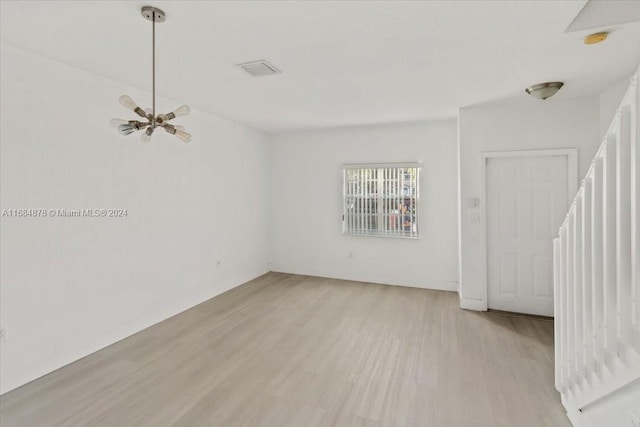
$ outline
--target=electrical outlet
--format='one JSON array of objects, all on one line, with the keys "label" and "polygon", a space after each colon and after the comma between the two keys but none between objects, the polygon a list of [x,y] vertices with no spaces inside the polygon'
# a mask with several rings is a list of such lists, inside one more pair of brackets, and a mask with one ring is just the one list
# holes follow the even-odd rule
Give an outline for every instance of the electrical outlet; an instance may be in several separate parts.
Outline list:
[{"label": "electrical outlet", "polygon": [[7,330],[6,326],[2,326],[1,328],[0,326],[0,341],[6,341],[7,339]]}]

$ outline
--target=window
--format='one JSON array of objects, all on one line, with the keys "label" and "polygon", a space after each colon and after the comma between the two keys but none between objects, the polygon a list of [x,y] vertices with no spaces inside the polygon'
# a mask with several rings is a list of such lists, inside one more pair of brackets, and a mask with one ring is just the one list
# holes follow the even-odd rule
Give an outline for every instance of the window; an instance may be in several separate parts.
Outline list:
[{"label": "window", "polygon": [[420,164],[416,163],[406,164],[355,165],[343,165],[343,234],[369,236],[411,238],[418,239],[418,209]]}]

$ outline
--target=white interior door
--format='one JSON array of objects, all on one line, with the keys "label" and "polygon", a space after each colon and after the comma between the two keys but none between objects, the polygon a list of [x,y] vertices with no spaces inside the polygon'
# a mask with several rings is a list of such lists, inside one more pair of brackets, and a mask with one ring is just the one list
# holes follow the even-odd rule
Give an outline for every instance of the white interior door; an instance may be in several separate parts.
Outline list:
[{"label": "white interior door", "polygon": [[566,155],[548,156],[506,157],[487,158],[486,169],[487,219],[487,287],[489,308],[514,312],[553,316],[553,240],[568,209],[568,163]]}]

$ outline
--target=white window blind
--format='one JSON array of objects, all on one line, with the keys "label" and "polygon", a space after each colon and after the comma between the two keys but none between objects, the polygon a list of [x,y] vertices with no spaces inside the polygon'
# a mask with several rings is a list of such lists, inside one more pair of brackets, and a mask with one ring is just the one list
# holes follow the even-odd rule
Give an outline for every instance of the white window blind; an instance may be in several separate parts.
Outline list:
[{"label": "white window blind", "polygon": [[419,174],[420,170],[420,163],[400,164],[352,165],[343,165],[343,234],[352,235],[409,238],[418,239]]}]

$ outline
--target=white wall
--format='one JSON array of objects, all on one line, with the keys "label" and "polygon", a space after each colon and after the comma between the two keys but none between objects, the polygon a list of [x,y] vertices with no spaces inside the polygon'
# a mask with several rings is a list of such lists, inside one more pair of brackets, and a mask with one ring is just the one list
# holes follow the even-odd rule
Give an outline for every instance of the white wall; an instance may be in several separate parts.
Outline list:
[{"label": "white wall", "polygon": [[[454,121],[311,131],[279,135],[271,137],[270,148],[271,191],[272,202],[270,215],[271,269],[276,271],[426,288],[457,290],[456,161],[456,126]],[[411,240],[345,236],[341,234],[342,196],[341,164],[348,163],[414,162],[423,161],[422,179],[420,190],[420,240]]]},{"label": "white wall", "polygon": [[[127,218],[1,218],[1,325],[7,328],[8,338],[0,347],[1,392],[5,392],[186,309],[267,271],[267,215],[268,197],[267,148],[262,134],[198,111],[179,120],[195,137],[188,145],[163,132],[154,136],[151,144],[140,144],[138,134],[123,137],[108,126],[110,117],[134,117],[117,102],[123,92],[148,106],[151,94],[3,45],[1,49],[1,209],[40,208],[46,209],[115,208],[128,209]],[[159,109],[168,110],[180,105],[160,98]]]},{"label": "white wall", "polygon": [[607,132],[617,110],[620,105],[624,95],[629,86],[631,76],[622,80],[605,91],[601,93],[599,97],[600,119],[600,138],[603,138]]},{"label": "white wall", "polygon": [[482,257],[485,249],[481,241],[482,230],[485,225],[484,217],[479,223],[470,223],[469,214],[481,212],[484,201],[480,199],[480,207],[476,209],[470,208],[463,202],[471,197],[479,198],[481,194],[480,157],[482,152],[489,151],[524,150],[558,148],[578,148],[579,178],[575,176],[576,181],[583,178],[599,145],[599,97],[573,99],[553,99],[542,101],[533,99],[518,104],[470,107],[459,110],[458,137],[460,157],[460,198],[461,202],[460,229],[460,245],[461,259],[460,263],[461,301],[463,308],[486,309],[482,276],[483,272]]}]

